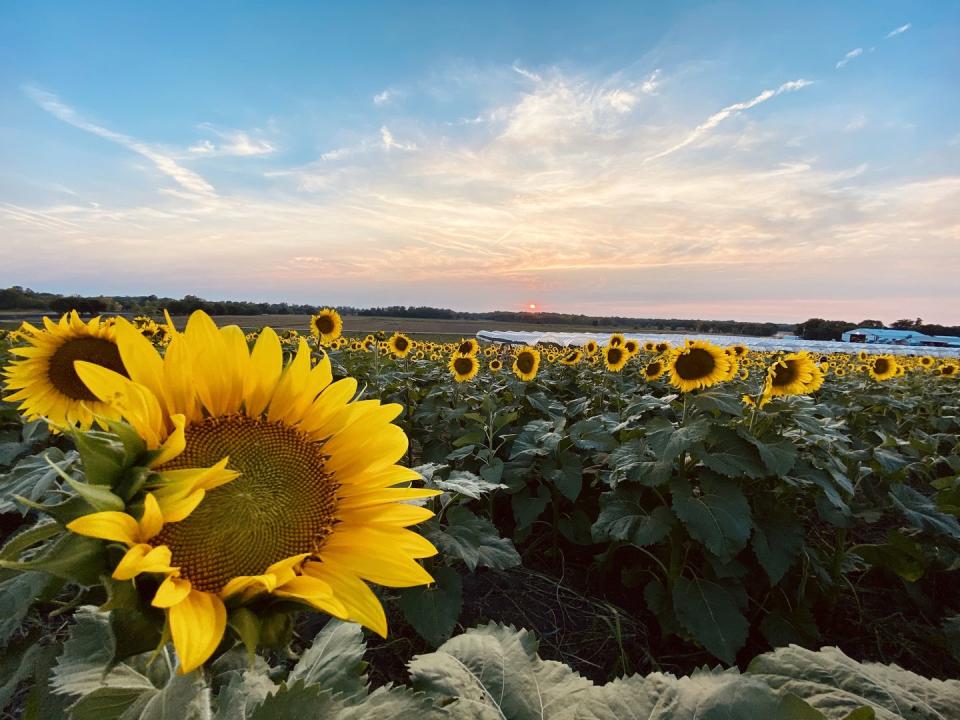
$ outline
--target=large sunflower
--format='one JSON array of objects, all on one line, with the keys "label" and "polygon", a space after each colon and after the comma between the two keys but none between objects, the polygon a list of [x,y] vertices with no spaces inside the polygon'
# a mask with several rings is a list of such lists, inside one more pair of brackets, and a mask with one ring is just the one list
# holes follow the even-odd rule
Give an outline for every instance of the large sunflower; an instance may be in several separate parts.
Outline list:
[{"label": "large sunflower", "polygon": [[643,370],[644,378],[649,381],[656,380],[662,376],[666,370],[665,364],[660,359],[655,359],[646,364]]},{"label": "large sunflower", "polygon": [[479,370],[479,360],[473,355],[466,355],[454,354],[448,363],[448,367],[454,378],[458,382],[465,382],[474,378],[477,374]]},{"label": "large sunflower", "polygon": [[405,335],[401,333],[396,333],[388,340],[388,347],[390,352],[396,357],[401,358],[406,357],[413,347],[412,341]]},{"label": "large sunflower", "polygon": [[762,394],[765,399],[776,396],[798,395],[813,392],[820,388],[824,379],[822,370],[807,352],[796,352],[785,355],[772,365],[767,372],[767,380]]},{"label": "large sunflower", "polygon": [[456,348],[456,354],[467,356],[472,356],[476,355],[479,349],[479,344],[477,340],[472,338],[468,338],[466,339],[461,339]]},{"label": "large sunflower", "polygon": [[614,333],[609,337],[608,342],[608,346],[613,347],[622,347],[625,341],[625,337],[620,333]]},{"label": "large sunflower", "polygon": [[631,356],[632,356],[638,353],[640,349],[639,342],[633,339],[628,339],[624,341],[622,348]]},{"label": "large sunflower", "polygon": [[3,369],[8,391],[13,390],[3,399],[14,402],[20,402],[19,409],[28,419],[46,418],[55,425],[89,428],[97,417],[113,419],[118,417],[116,411],[101,401],[83,383],[74,369],[74,362],[80,360],[103,366],[122,375],[126,374],[124,360],[115,340],[115,327],[121,325],[133,328],[124,320],[108,324],[97,317],[85,324],[74,310],[61,317],[58,323],[43,317],[45,329],[38,329],[24,322],[21,335],[27,342],[25,346],[11,348],[10,352],[22,358],[11,363]]},{"label": "large sunflower", "polygon": [[599,350],[599,346],[597,342],[593,340],[588,340],[582,347],[583,352],[588,356],[592,356],[596,354]]},{"label": "large sunflower", "polygon": [[566,350],[560,358],[559,362],[567,366],[574,366],[580,363],[583,357],[583,352],[575,348]]},{"label": "large sunflower", "polygon": [[692,340],[684,347],[674,349],[669,361],[670,383],[682,392],[688,392],[696,389],[709,387],[725,379],[729,373],[731,361],[722,349],[706,341]]},{"label": "large sunflower", "polygon": [[495,358],[489,362],[488,367],[491,373],[498,373],[502,368],[502,360]]},{"label": "large sunflower", "polygon": [[343,328],[343,322],[341,316],[335,309],[329,308],[323,308],[316,315],[312,316],[310,325],[312,334],[322,344],[329,344],[336,340],[341,336]]},{"label": "large sunflower", "polygon": [[144,572],[164,574],[152,605],[166,609],[170,635],[181,658],[181,673],[203,665],[221,641],[230,609],[263,594],[300,601],[337,617],[361,623],[384,636],[388,630],[383,608],[365,581],[401,588],[429,583],[433,578],[415,561],[437,552],[427,540],[405,528],[433,516],[431,511],[402,501],[434,495],[436,491],[397,486],[418,478],[418,473],[395,464],[407,450],[405,433],[391,422],[403,408],[374,400],[352,401],[358,386],[352,377],[333,382],[328,357],[311,367],[311,348],[301,339],[296,355],[285,368],[280,341],[269,327],[263,331],[250,351],[238,327],[219,328],[201,311],[191,317],[183,335],[176,335],[163,358],[137,333],[118,326],[117,340],[130,377],[88,362],[77,362],[77,374],[96,397],[110,402],[153,451],[154,480],[145,487],[148,494],[126,512],[100,512],[78,518],[67,526],[72,532],[124,544],[128,549],[112,576],[123,581]]},{"label": "large sunflower", "polygon": [[534,348],[526,346],[519,349],[515,356],[512,368],[516,376],[523,381],[530,381],[534,379],[537,373],[541,359],[540,352]]},{"label": "large sunflower", "polygon": [[619,372],[623,369],[631,355],[621,346],[607,345],[602,350],[603,359],[606,369],[612,372]]},{"label": "large sunflower", "polygon": [[898,375],[899,367],[895,358],[891,355],[875,355],[868,358],[867,369],[869,374],[874,380],[883,381]]}]

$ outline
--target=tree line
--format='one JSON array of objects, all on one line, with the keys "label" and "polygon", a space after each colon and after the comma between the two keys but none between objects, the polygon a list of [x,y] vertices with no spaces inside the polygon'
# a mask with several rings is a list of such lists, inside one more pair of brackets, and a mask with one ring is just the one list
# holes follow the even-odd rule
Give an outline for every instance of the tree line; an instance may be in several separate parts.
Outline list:
[{"label": "tree line", "polygon": [[876,320],[864,320],[858,323],[840,320],[827,320],[820,318],[811,318],[795,326],[795,332],[799,337],[809,340],[841,340],[844,332],[858,328],[911,330],[933,336],[960,336],[960,326],[948,326],[930,323],[924,323],[921,318],[896,320],[887,327],[883,322]]}]

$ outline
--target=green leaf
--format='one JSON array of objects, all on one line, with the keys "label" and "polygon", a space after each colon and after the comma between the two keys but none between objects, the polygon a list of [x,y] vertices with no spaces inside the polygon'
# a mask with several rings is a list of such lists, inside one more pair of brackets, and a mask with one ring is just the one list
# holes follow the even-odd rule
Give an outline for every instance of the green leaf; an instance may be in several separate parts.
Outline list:
[{"label": "green leaf", "polygon": [[496,528],[489,520],[476,516],[469,510],[463,507],[453,507],[446,514],[448,525],[442,529],[434,528],[429,533],[429,537],[442,553],[464,561],[472,571],[481,566],[497,569],[506,569],[520,564],[520,558],[510,539],[501,538]]},{"label": "green leaf", "polygon": [[895,505],[901,512],[912,526],[918,529],[938,534],[943,534],[960,541],[960,522],[955,518],[940,511],[931,499],[910,487],[902,484],[895,486],[889,491],[889,495]]},{"label": "green leaf", "polygon": [[92,485],[67,478],[65,482],[79,495],[89,504],[94,511],[122,511],[126,508],[123,499],[116,495],[107,488],[99,485]]},{"label": "green leaf", "polygon": [[740,610],[736,598],[725,587],[700,578],[690,579],[681,576],[675,581],[672,594],[674,609],[678,620],[697,642],[714,655],[728,664],[733,664],[737,653],[745,644],[750,624]]},{"label": "green leaf", "polygon": [[300,681],[290,685],[284,684],[274,693],[270,695],[248,716],[248,720],[301,720],[339,720],[345,705],[345,701],[334,697],[330,691],[318,685],[306,685]]},{"label": "green leaf", "polygon": [[786,438],[773,443],[763,442],[745,432],[740,435],[757,448],[761,459],[768,470],[769,474],[780,477],[784,476],[792,470],[797,458],[797,450],[792,441]]},{"label": "green leaf", "polygon": [[744,548],[750,535],[752,525],[750,509],[746,499],[739,487],[734,481],[703,473],[699,488],[695,488],[687,481],[678,479],[671,482],[672,507],[676,515],[682,520],[691,536],[701,542],[715,555],[723,559],[729,558]]},{"label": "green leaf", "polygon": [[[83,697],[70,706],[69,710],[71,720],[120,720],[128,710],[134,711],[128,715],[139,719],[143,717],[140,710],[150,697],[158,693],[157,689],[150,689],[119,687],[104,687],[97,689]],[[132,708],[138,703],[140,707]]]},{"label": "green leaf", "polygon": [[651,509],[649,500],[644,506],[641,488],[621,486],[614,491],[603,493],[600,497],[600,513],[592,528],[592,534],[595,541],[599,542],[606,539],[621,540],[641,547],[659,542],[669,534],[674,518],[670,509],[662,505],[654,497],[654,503]]},{"label": "green leaf", "polygon": [[[71,474],[78,471],[80,457],[77,452],[71,451],[65,454],[57,448],[49,448],[39,454],[23,459],[11,470],[7,473],[0,475],[0,513],[25,512],[22,506],[15,498],[24,498],[33,503],[41,503],[49,501],[58,495],[61,473]],[[51,462],[56,468],[50,466]]]},{"label": "green leaf", "polygon": [[63,528],[56,522],[45,521],[37,524],[19,533],[8,541],[0,550],[0,560],[16,560],[23,551],[62,532]]},{"label": "green leaf", "polygon": [[564,452],[560,458],[560,466],[549,473],[548,477],[563,496],[572,502],[576,501],[582,489],[583,479],[582,462],[579,456],[571,452]]},{"label": "green leaf", "polygon": [[960,717],[960,681],[927,679],[893,665],[856,662],[836,648],[826,647],[817,652],[793,645],[757,657],[749,665],[747,673],[761,680],[781,694],[791,693],[805,699],[829,718],[839,720],[863,706],[873,709],[878,720],[947,720]]},{"label": "green leaf", "polygon": [[34,558],[24,561],[12,561],[0,560],[0,567],[21,571],[28,570],[41,571],[86,586],[98,584],[100,575],[104,574],[102,541],[85,537],[65,531],[61,536],[41,549]]},{"label": "green leaf", "polygon": [[647,424],[647,445],[657,459],[653,463],[643,463],[640,481],[647,485],[658,486],[670,480],[674,470],[676,460],[684,455],[691,447],[705,439],[711,427],[709,423],[703,420],[693,422],[685,426],[676,427],[664,418],[657,418]]},{"label": "green leaf", "polygon": [[923,576],[926,570],[927,562],[923,547],[916,541],[895,530],[890,530],[885,544],[868,544],[853,546],[850,551],[860,556],[866,562],[873,566],[887,569],[909,582],[915,582]]},{"label": "green leaf", "polygon": [[50,586],[58,581],[46,573],[38,572],[22,572],[0,582],[0,647],[4,647],[13,634],[18,631],[32,606],[46,590]]},{"label": "green leaf", "polygon": [[594,418],[579,421],[569,427],[570,439],[578,449],[604,452],[609,452],[617,446],[617,442],[600,421]]},{"label": "green leaf", "polygon": [[781,504],[770,503],[762,505],[754,514],[754,527],[752,539],[752,547],[755,555],[769,577],[771,585],[779,583],[793,562],[799,555],[804,543],[804,532],[803,527],[790,508]]},{"label": "green leaf", "polygon": [[449,492],[456,492],[477,499],[488,493],[507,486],[499,483],[490,483],[481,476],[468,471],[455,470],[445,479],[434,478],[432,484],[439,489]]},{"label": "green leaf", "polygon": [[302,683],[307,686],[317,686],[337,694],[352,695],[363,694],[366,683],[363,660],[365,644],[361,627],[357,624],[331,619],[316,636],[311,645],[303,654],[290,674],[287,683]]},{"label": "green leaf", "polygon": [[[200,672],[195,671],[185,675],[174,674],[162,690],[140,697],[144,707],[138,716],[138,720],[205,720],[210,717],[210,704],[208,695]],[[99,720],[93,716],[90,720]]]},{"label": "green leaf", "polygon": [[213,720],[236,720],[244,718],[269,695],[277,691],[277,686],[267,675],[268,668],[262,658],[257,658],[254,667],[246,670],[233,670],[217,678],[222,682],[217,697],[217,712]]},{"label": "green leaf", "polygon": [[537,654],[537,641],[526,631],[491,623],[486,626],[475,628],[446,642],[434,653],[416,656],[408,666],[414,687],[442,699],[455,698],[455,702],[446,706],[452,717],[504,718],[512,720],[547,720],[560,716],[591,683],[562,663],[541,660]]},{"label": "green leaf", "polygon": [[124,663],[110,668],[116,650],[116,641],[111,629],[108,614],[89,606],[81,606],[77,611],[62,653],[58,659],[52,675],[52,686],[55,692],[74,695],[86,695],[100,688],[119,688],[144,691],[156,689],[151,680]]},{"label": "green leaf", "polygon": [[20,638],[4,648],[0,656],[0,711],[6,709],[8,704],[13,697],[19,685],[35,672],[36,666],[41,663],[44,652],[44,647],[40,642],[39,632],[35,631],[26,637]]},{"label": "green leaf", "polygon": [[517,530],[522,530],[531,526],[544,511],[551,500],[550,492],[545,486],[541,485],[536,488],[537,494],[533,495],[530,487],[526,487],[511,496],[511,506],[516,523]]},{"label": "green leaf", "polygon": [[75,431],[70,433],[80,455],[84,470],[85,477],[88,483],[101,485],[112,486],[118,481],[126,466],[125,448],[115,435],[98,431],[91,431],[85,432]]},{"label": "green leaf", "polygon": [[708,390],[700,392],[693,396],[693,404],[699,409],[706,412],[712,411],[737,417],[743,417],[743,405],[739,394],[732,392],[720,387],[715,387]]},{"label": "green leaf", "polygon": [[765,469],[760,460],[757,450],[749,443],[741,438],[737,433],[725,428],[718,428],[711,433],[709,450],[701,445],[696,446],[693,453],[695,457],[710,469],[727,477],[734,478],[742,477],[759,478],[765,474]]},{"label": "green leaf", "polygon": [[462,580],[460,574],[453,568],[442,566],[431,571],[436,583],[427,587],[417,587],[404,589],[401,593],[399,604],[405,619],[431,646],[437,647],[450,638],[459,618],[462,607]]}]

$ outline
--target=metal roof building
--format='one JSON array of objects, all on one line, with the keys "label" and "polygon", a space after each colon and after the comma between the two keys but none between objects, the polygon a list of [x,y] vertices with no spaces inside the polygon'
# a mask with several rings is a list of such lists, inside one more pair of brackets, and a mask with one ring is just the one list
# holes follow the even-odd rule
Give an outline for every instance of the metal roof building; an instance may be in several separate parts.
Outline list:
[{"label": "metal roof building", "polygon": [[946,336],[932,336],[912,330],[907,330],[880,328],[858,328],[842,333],[842,342],[855,343],[880,344],[897,345],[913,347],[937,347],[960,348],[960,337]]}]

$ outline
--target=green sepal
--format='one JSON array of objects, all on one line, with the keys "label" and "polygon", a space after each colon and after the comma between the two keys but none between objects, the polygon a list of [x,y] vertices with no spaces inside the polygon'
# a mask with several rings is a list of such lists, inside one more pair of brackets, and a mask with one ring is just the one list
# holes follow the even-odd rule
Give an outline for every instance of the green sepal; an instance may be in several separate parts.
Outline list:
[{"label": "green sepal", "polygon": [[253,612],[247,608],[242,607],[231,611],[228,620],[228,624],[234,630],[246,649],[248,665],[252,667],[255,657],[256,649],[261,644],[262,623],[259,617]]},{"label": "green sepal", "polygon": [[112,435],[98,431],[80,432],[75,431],[70,433],[80,455],[87,481],[92,484],[112,486],[119,479],[127,465],[123,444],[115,439]]},{"label": "green sepal", "polygon": [[146,451],[146,444],[131,424],[118,421],[110,420],[105,422],[111,432],[117,436],[123,446],[125,457],[125,465],[129,466]]},{"label": "green sepal", "polygon": [[125,506],[123,499],[118,496],[105,487],[100,485],[92,485],[67,478],[65,482],[81,496],[95,511],[123,511]]},{"label": "green sepal", "polygon": [[89,514],[93,511],[89,503],[81,495],[75,495],[60,503],[53,505],[45,505],[15,494],[14,498],[19,503],[43,513],[54,519],[61,525],[65,525],[81,516]]},{"label": "green sepal", "polygon": [[286,612],[273,612],[264,616],[260,623],[260,641],[263,646],[268,648],[277,649],[287,646],[292,638],[293,624],[291,615]]},{"label": "green sepal", "polygon": [[14,561],[0,560],[0,567],[20,571],[34,570],[48,573],[84,586],[98,585],[100,576],[104,571],[104,546],[102,541],[66,532],[45,548],[38,557],[25,561]]}]

